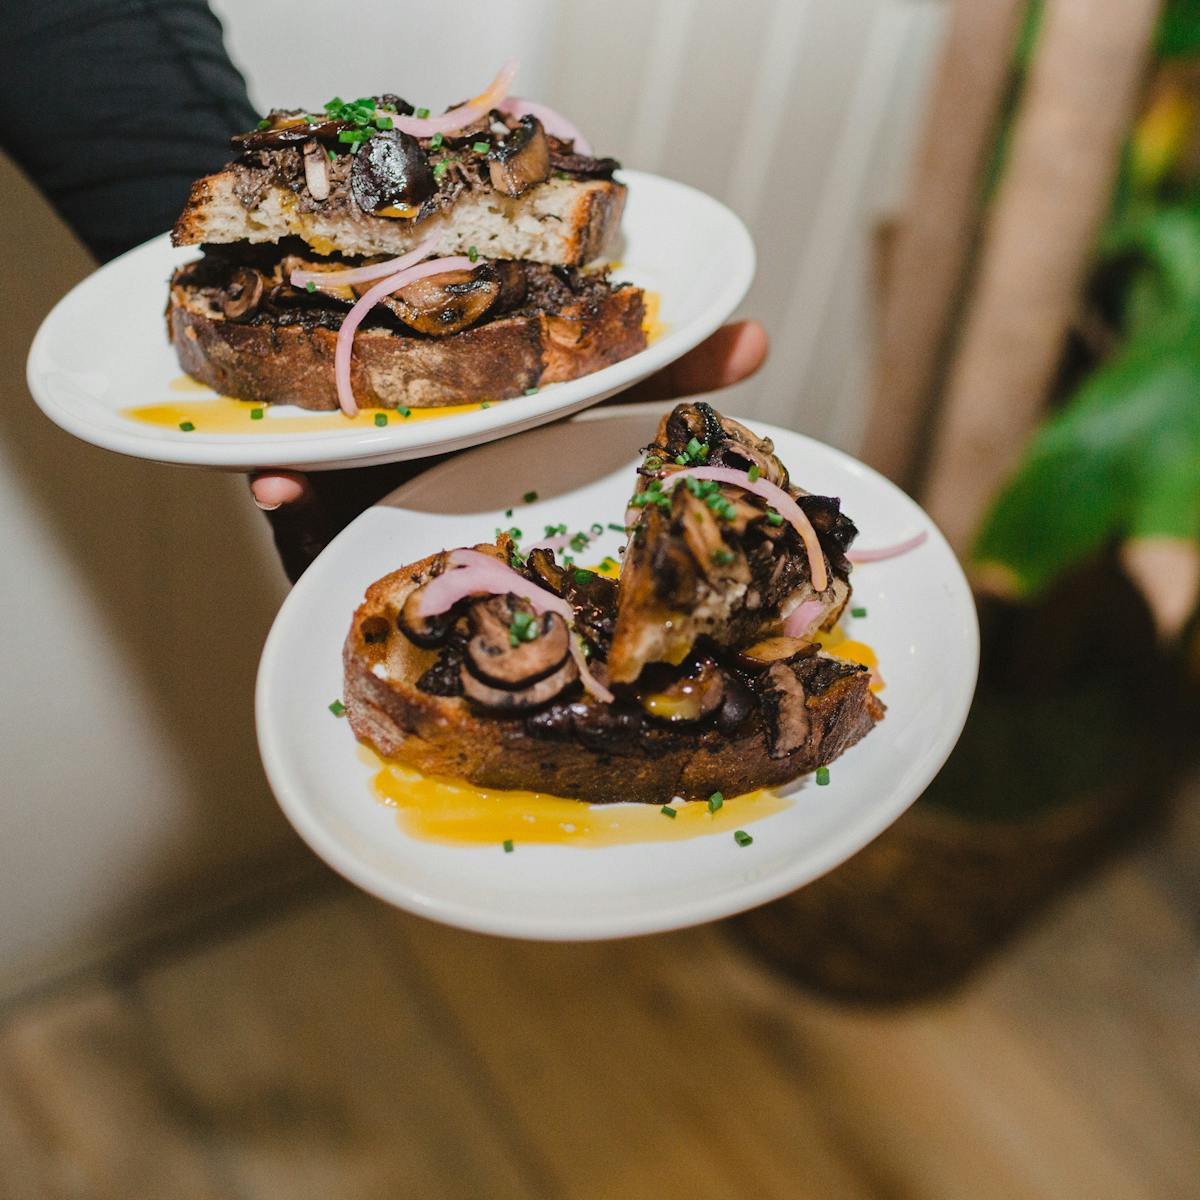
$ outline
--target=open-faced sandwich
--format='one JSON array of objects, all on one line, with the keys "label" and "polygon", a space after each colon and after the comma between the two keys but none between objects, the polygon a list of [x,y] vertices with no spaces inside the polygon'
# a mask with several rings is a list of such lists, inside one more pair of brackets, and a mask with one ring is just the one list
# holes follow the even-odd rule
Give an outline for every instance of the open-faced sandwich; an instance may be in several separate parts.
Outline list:
[{"label": "open-faced sandwich", "polygon": [[460,778],[482,786],[540,791],[590,802],[638,801],[657,804],[782,784],[830,762],[867,733],[884,714],[865,667],[820,654],[814,636],[835,623],[850,595],[848,549],[857,532],[835,498],[809,494],[791,482],[771,443],[703,403],[681,404],[661,422],[655,442],[645,449],[625,522],[629,536],[618,580],[558,561],[552,545],[533,546],[524,557],[506,532],[494,544],[444,551],[401,568],[372,584],[354,616],[344,649],[344,701],[354,733],[381,753],[430,774]]},{"label": "open-faced sandwich", "polygon": [[615,160],[595,157],[580,132],[557,112],[508,94],[517,66],[509,62],[484,93],[435,117],[392,94],[328,103],[320,113],[280,109],[231,141],[239,154],[225,168],[196,182],[171,237],[176,245],[204,244],[204,257],[175,271],[167,311],[168,333],[186,372],[224,394],[247,400],[356,412],[358,404],[404,409],[508,398],[597,370],[645,348],[643,294],[638,288],[612,283],[597,263],[614,249],[626,191],[614,178]]}]

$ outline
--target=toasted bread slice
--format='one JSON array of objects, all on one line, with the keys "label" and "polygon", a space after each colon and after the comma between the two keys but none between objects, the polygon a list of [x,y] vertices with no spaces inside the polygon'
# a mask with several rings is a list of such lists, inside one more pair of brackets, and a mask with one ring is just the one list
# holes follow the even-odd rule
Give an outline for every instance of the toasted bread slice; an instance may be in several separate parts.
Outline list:
[{"label": "toasted bread slice", "polygon": [[622,184],[606,179],[551,178],[514,198],[490,189],[466,191],[450,208],[418,219],[374,216],[345,203],[326,209],[320,204],[308,205],[291,189],[275,185],[257,189],[244,204],[238,195],[239,165],[235,164],[195,182],[172,234],[173,244],[275,242],[292,235],[301,238],[320,254],[366,255],[402,255],[433,234],[439,235],[439,254],[466,254],[473,246],[482,257],[526,260],[552,265],[580,266],[614,252],[627,189]]},{"label": "toasted bread slice", "polygon": [[[645,347],[643,292],[627,286],[552,313],[503,316],[443,337],[431,338],[386,328],[360,328],[355,335],[350,378],[357,400],[365,406],[421,408],[511,398],[540,385],[574,379],[631,356]],[[211,295],[175,277],[167,310],[168,333],[184,371],[224,395],[267,403],[292,404],[309,409],[334,410],[339,406],[333,370],[337,328],[301,323],[245,323],[226,319]]]},{"label": "toasted bread slice", "polygon": [[[745,716],[728,732],[712,722],[676,726],[653,720],[628,701],[605,706],[571,691],[533,713],[504,715],[482,709],[463,696],[435,694],[417,684],[437,661],[440,651],[419,648],[398,628],[397,618],[409,593],[441,571],[444,556],[434,554],[372,583],[354,617],[344,645],[344,699],[353,733],[382,753],[429,774],[459,778],[487,787],[535,790],[595,803],[634,801],[662,804],[673,797],[703,798],[718,790],[730,795],[787,782],[833,760],[867,733],[883,715],[883,706],[870,691],[866,669],[815,655],[771,667],[786,684],[790,702],[801,702],[800,727],[806,732],[784,754],[771,734],[781,697],[765,675]],[[478,546],[479,551],[496,553],[496,547]]]}]

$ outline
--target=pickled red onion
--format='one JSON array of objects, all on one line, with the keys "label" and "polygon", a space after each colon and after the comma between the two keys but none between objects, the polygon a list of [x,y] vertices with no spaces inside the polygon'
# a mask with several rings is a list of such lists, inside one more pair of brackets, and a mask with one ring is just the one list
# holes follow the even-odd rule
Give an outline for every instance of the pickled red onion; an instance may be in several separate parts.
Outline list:
[{"label": "pickled red onion", "polygon": [[867,563],[885,560],[904,554],[916,548],[925,542],[928,536],[928,531],[922,531],[905,540],[888,546],[876,548],[854,550],[847,552],[846,557],[851,563]]},{"label": "pickled red onion", "polygon": [[338,333],[335,351],[335,380],[340,406],[348,416],[357,415],[358,406],[353,394],[350,378],[351,358],[354,332],[371,308],[385,296],[394,292],[416,279],[462,269],[470,269],[476,265],[466,255],[429,260],[388,276],[367,291],[352,307],[344,319]]},{"label": "pickled red onion", "polygon": [[745,471],[732,468],[706,466],[681,470],[665,476],[661,481],[662,490],[667,491],[689,476],[701,480],[710,480],[735,485],[766,499],[797,531],[806,549],[813,588],[819,592],[825,590],[829,582],[824,556],[815,530],[806,515],[794,499],[781,488],[761,477],[752,481]]},{"label": "pickled red onion", "polygon": [[436,251],[439,239],[437,235],[431,235],[403,255],[383,262],[363,267],[342,270],[320,271],[296,269],[292,271],[288,281],[296,288],[305,288],[310,281],[318,286],[343,286],[370,281],[394,274],[428,257]]},{"label": "pickled red onion", "polygon": [[509,96],[494,107],[507,114],[519,118],[525,115],[532,115],[538,119],[547,133],[552,136],[564,141],[573,141],[575,152],[591,158],[593,152],[590,142],[574,124],[564,116],[548,106],[516,96]]},{"label": "pickled red onion", "polygon": [[815,599],[802,601],[785,620],[783,624],[783,634],[787,636],[802,639],[812,632],[813,623],[819,620],[826,610],[826,605]]},{"label": "pickled red onion", "polygon": [[[572,627],[575,612],[566,601],[532,582],[495,557],[476,550],[463,548],[451,551],[447,557],[450,568],[424,586],[417,607],[420,616],[431,616],[444,612],[459,600],[469,595],[488,594],[504,595],[510,593],[527,599],[538,613],[553,612],[559,615]],[[603,703],[611,703],[615,697],[589,670],[579,637],[573,631],[570,641],[570,651],[576,663],[583,686],[596,699]]]},{"label": "pickled red onion", "polygon": [[415,137],[430,137],[437,133],[451,133],[468,125],[500,104],[507,96],[518,69],[518,59],[509,59],[502,67],[488,88],[469,101],[436,117],[421,118],[412,116],[405,116],[379,108],[375,110],[375,117],[390,119],[394,128]]}]

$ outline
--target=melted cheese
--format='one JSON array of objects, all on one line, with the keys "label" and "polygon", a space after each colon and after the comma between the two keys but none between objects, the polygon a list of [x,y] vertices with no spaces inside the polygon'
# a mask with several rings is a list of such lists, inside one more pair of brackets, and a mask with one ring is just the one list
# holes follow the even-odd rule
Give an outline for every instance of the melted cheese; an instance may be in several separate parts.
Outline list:
[{"label": "melted cheese", "polygon": [[633,803],[597,805],[537,792],[477,787],[461,780],[428,776],[399,762],[382,759],[367,747],[359,746],[359,756],[373,767],[372,791],[379,802],[395,810],[400,827],[414,837],[446,844],[497,846],[510,839],[518,849],[522,844],[563,845],[586,848],[642,843],[685,840],[709,834],[729,834],[788,807],[790,802],[767,788],[727,799],[717,813],[709,813],[706,801],[674,802],[675,818],[662,814],[660,805]]}]

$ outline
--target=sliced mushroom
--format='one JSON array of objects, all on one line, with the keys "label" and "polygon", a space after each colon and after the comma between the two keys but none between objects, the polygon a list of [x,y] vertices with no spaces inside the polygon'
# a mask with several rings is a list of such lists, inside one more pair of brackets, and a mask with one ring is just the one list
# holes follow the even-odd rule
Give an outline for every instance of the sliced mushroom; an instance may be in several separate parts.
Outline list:
[{"label": "sliced mushroom", "polygon": [[258,306],[262,298],[264,289],[263,278],[259,272],[251,268],[242,267],[236,270],[222,297],[222,311],[227,319],[236,320],[253,312]]},{"label": "sliced mushroom", "polygon": [[330,193],[329,161],[324,147],[313,138],[304,143],[303,150],[304,171],[308,190],[313,199],[319,201],[327,199]]},{"label": "sliced mushroom", "polygon": [[792,637],[778,636],[760,641],[738,651],[735,656],[737,665],[748,671],[763,671],[777,661],[791,660],[799,656],[809,656],[816,653],[818,648],[816,644]]},{"label": "sliced mushroom", "polygon": [[745,557],[736,549],[727,544],[721,527],[725,525],[703,501],[682,488],[683,493],[679,506],[679,515],[685,542],[703,573],[710,582],[716,584],[728,581],[748,582],[750,576]]},{"label": "sliced mushroom", "polygon": [[384,300],[385,304],[409,327],[431,336],[442,336],[461,331],[476,322],[492,307],[500,293],[501,285],[497,274],[488,263],[472,270],[459,270],[415,280]]},{"label": "sliced mushroom", "polygon": [[805,745],[811,732],[811,719],[807,706],[805,689],[793,670],[784,662],[776,662],[770,666],[765,676],[766,689],[761,695],[762,711],[767,730],[770,757],[777,759],[785,757]]},{"label": "sliced mushroom", "polygon": [[493,146],[488,155],[490,180],[494,189],[511,196],[518,196],[533,186],[546,180],[550,173],[549,149],[544,129],[535,116],[527,115],[521,118],[516,127],[507,137]]},{"label": "sliced mushroom", "polygon": [[351,193],[360,210],[369,214],[389,205],[418,205],[434,193],[435,185],[427,154],[413,136],[394,129],[375,134],[360,146],[353,159],[350,174]]},{"label": "sliced mushroom", "polygon": [[527,688],[516,690],[492,687],[479,680],[464,664],[460,672],[460,680],[464,694],[483,706],[500,712],[517,713],[540,707],[554,699],[578,678],[578,669],[573,658],[568,657],[560,668]]},{"label": "sliced mushroom", "polygon": [[248,151],[294,146],[311,138],[332,139],[340,132],[351,127],[347,121],[335,120],[312,123],[308,122],[302,114],[286,114],[276,113],[272,115],[273,124],[267,128],[234,135],[230,139],[231,144],[239,150]]},{"label": "sliced mushroom", "polygon": [[525,272],[520,263],[509,260],[496,260],[491,265],[497,273],[500,283],[500,293],[496,302],[497,309],[504,311],[518,306],[525,302],[528,290],[528,281]]},{"label": "sliced mushroom", "polygon": [[[510,690],[525,689],[557,671],[568,658],[570,648],[568,627],[562,617],[555,613],[546,613],[539,617],[534,616],[528,605],[511,597],[496,596],[473,603],[468,614],[473,634],[468,644],[464,665],[480,681],[488,686]],[[513,619],[519,612],[524,618],[533,637],[513,637]]]},{"label": "sliced mushroom", "polygon": [[718,456],[722,463],[746,468],[757,467],[762,477],[786,490],[790,484],[786,468],[774,453],[774,443],[768,438],[760,438],[740,422],[728,417],[720,416],[719,421],[725,437]]},{"label": "sliced mushroom", "polygon": [[552,146],[550,150],[550,165],[553,170],[565,172],[578,177],[587,178],[610,178],[615,170],[619,169],[620,165],[619,161],[610,157],[599,158],[557,150]]},{"label": "sliced mushroom", "polygon": [[457,613],[454,607],[444,612],[426,616],[419,612],[424,585],[420,585],[412,589],[405,598],[397,614],[397,628],[415,644],[424,648],[432,648],[442,643],[457,619]]},{"label": "sliced mushroom", "polygon": [[652,717],[672,723],[696,722],[710,715],[721,705],[725,689],[723,673],[713,658],[703,656],[688,671],[651,690],[639,690],[638,700],[644,711]]}]

